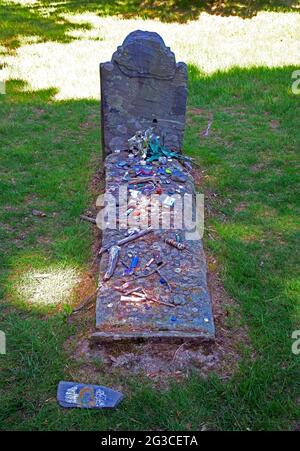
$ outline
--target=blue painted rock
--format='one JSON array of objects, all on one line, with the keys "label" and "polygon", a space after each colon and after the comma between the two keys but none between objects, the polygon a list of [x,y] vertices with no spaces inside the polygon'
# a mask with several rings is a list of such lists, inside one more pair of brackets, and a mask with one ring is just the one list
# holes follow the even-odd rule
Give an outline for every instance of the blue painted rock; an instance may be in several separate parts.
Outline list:
[{"label": "blue painted rock", "polygon": [[91,408],[96,409],[115,408],[120,403],[123,398],[123,394],[106,387],[94,385],[89,385],[72,382],[61,381],[58,386],[57,397],[60,406],[67,408]]}]

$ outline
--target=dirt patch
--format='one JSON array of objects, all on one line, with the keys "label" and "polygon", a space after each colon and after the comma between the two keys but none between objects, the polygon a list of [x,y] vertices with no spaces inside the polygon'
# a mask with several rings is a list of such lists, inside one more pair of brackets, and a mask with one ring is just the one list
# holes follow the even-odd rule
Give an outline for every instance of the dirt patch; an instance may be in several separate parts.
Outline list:
[{"label": "dirt patch", "polygon": [[239,106],[230,107],[222,108],[222,112],[231,116],[237,116],[241,118],[246,116],[245,108],[244,107],[239,105]]},{"label": "dirt patch", "polygon": [[191,174],[193,178],[197,189],[199,189],[203,182],[203,177],[205,176],[205,172],[198,168],[193,167]]},{"label": "dirt patch", "polygon": [[255,173],[265,169],[265,164],[263,163],[259,163],[255,164],[249,167],[250,171]]},{"label": "dirt patch", "polygon": [[37,242],[40,244],[46,245],[50,245],[54,242],[53,241],[51,238],[44,236],[40,236],[37,238]]},{"label": "dirt patch", "polygon": [[[100,169],[95,172],[91,181],[89,188],[93,202],[82,214],[92,218],[96,218],[100,208],[96,206],[96,202],[99,195],[103,194],[105,190],[105,175],[104,171],[101,167],[101,162],[99,158],[95,158],[92,162],[92,167],[99,167]],[[101,246],[102,233],[100,229],[95,225],[91,225],[91,229],[94,237],[93,241],[92,252],[92,267],[94,273],[98,270],[97,265],[95,268],[95,264],[97,264],[97,256]]]},{"label": "dirt patch", "polygon": [[18,212],[20,209],[16,207],[8,205],[7,205],[3,207],[5,211],[10,212]]},{"label": "dirt patch", "polygon": [[205,109],[197,108],[188,108],[187,111],[188,114],[196,115],[201,116],[210,116],[211,114],[211,112]]},{"label": "dirt patch", "polygon": [[[92,255],[90,266],[90,270],[82,274],[80,282],[76,286],[72,294],[72,307],[75,308],[77,307],[95,292],[98,282],[99,263],[97,258],[101,244],[102,234],[100,229],[95,225],[91,223],[90,226],[93,236]],[[98,207],[96,205],[96,200],[99,195],[104,192],[105,186],[104,179],[104,171],[100,168],[93,176],[89,187],[91,195],[94,200],[91,206],[83,212],[84,215],[92,218],[96,218],[99,211]],[[97,167],[101,166],[99,158],[94,161],[93,160],[92,165]],[[90,302],[85,310],[86,311],[94,307]]]},{"label": "dirt patch", "polygon": [[94,121],[88,121],[84,122],[83,121],[80,125],[79,123],[79,128],[82,130],[93,128],[97,126],[97,123]]},{"label": "dirt patch", "polygon": [[32,111],[37,115],[43,115],[46,111],[45,109],[41,108],[33,108]]},{"label": "dirt patch", "polygon": [[235,212],[237,213],[247,210],[248,206],[247,202],[240,202],[234,209]]},{"label": "dirt patch", "polygon": [[188,108],[187,111],[186,117],[186,121],[187,125],[195,125],[194,122],[196,121],[200,118],[204,120],[209,119],[212,117],[212,113],[211,111],[200,108]]},{"label": "dirt patch", "polygon": [[279,121],[275,120],[271,120],[269,123],[270,128],[273,130],[274,130],[278,129],[280,125]]},{"label": "dirt patch", "polygon": [[74,289],[72,294],[73,294],[72,298],[74,299],[76,305],[73,305],[74,308],[78,307],[78,300],[80,304],[83,300],[85,300],[86,299],[94,293],[96,288],[96,283],[95,281],[96,277],[95,270],[94,272],[93,269],[89,272],[85,272],[81,277],[79,282]]}]

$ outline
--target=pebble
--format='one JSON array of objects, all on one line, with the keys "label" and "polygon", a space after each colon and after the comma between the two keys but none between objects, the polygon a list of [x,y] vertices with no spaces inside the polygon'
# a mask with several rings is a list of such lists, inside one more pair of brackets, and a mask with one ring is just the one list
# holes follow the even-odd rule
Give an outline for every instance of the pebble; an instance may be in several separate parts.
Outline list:
[{"label": "pebble", "polygon": [[171,180],[177,182],[181,183],[185,183],[187,179],[187,178],[183,173],[182,175],[176,174],[171,176]]},{"label": "pebble", "polygon": [[181,295],[175,295],[173,299],[173,304],[176,305],[180,305],[185,304],[186,300],[185,296]]},{"label": "pebble", "polygon": [[161,246],[157,243],[153,243],[152,248],[155,250],[161,251],[162,250]]}]

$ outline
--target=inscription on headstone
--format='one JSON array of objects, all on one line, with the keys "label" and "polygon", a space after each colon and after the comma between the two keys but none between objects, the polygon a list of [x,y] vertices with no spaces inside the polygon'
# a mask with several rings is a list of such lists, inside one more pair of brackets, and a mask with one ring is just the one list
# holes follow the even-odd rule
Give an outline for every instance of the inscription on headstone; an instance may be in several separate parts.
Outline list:
[{"label": "inscription on headstone", "polygon": [[161,136],[163,144],[173,150],[181,151],[184,131],[187,93],[187,65],[181,62],[176,63],[174,54],[157,33],[141,31],[134,31],[127,36],[123,43],[113,55],[111,62],[100,63],[101,91],[102,137],[104,156],[118,149],[123,150],[128,149],[128,139],[134,135],[137,130],[143,130],[155,125],[155,132]]}]

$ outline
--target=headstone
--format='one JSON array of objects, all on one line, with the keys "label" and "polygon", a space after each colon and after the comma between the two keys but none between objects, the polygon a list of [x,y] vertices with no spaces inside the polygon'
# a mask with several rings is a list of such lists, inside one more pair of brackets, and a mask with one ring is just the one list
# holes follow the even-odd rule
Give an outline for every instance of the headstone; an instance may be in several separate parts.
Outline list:
[{"label": "headstone", "polygon": [[102,129],[103,151],[104,156],[118,149],[123,150],[128,148],[128,140],[139,130],[144,130],[154,125],[157,134],[161,136],[164,145],[173,150],[181,151],[185,124],[186,103],[187,95],[187,67],[185,63],[180,62],[176,64],[174,53],[165,44],[163,40],[157,33],[137,30],[129,34],[113,55],[111,62],[100,63]]},{"label": "headstone", "polygon": [[[128,36],[112,57],[112,62],[101,64],[102,114],[102,127],[104,144],[105,190],[107,202],[116,214],[114,218],[106,218],[102,233],[102,247],[100,267],[100,282],[97,296],[96,317],[96,330],[90,338],[95,342],[142,339],[196,339],[215,340],[215,331],[212,307],[206,279],[206,261],[201,238],[190,237],[188,223],[180,224],[176,221],[182,213],[181,203],[187,198],[196,200],[194,181],[186,161],[187,157],[181,153],[185,119],[187,88],[187,69],[184,63],[176,64],[174,54],[165,45],[161,37],[155,33],[135,31]],[[149,141],[145,156],[128,150],[128,140],[140,130],[146,134],[145,130],[153,126],[156,134],[155,141]],[[138,231],[144,229],[143,220],[150,217],[151,232],[141,237]],[[119,198],[120,192],[126,192],[129,202],[124,208]],[[127,242],[130,235],[134,237],[134,242]],[[192,201],[188,210],[193,213]],[[154,192],[156,196],[153,203],[151,197]]]}]

